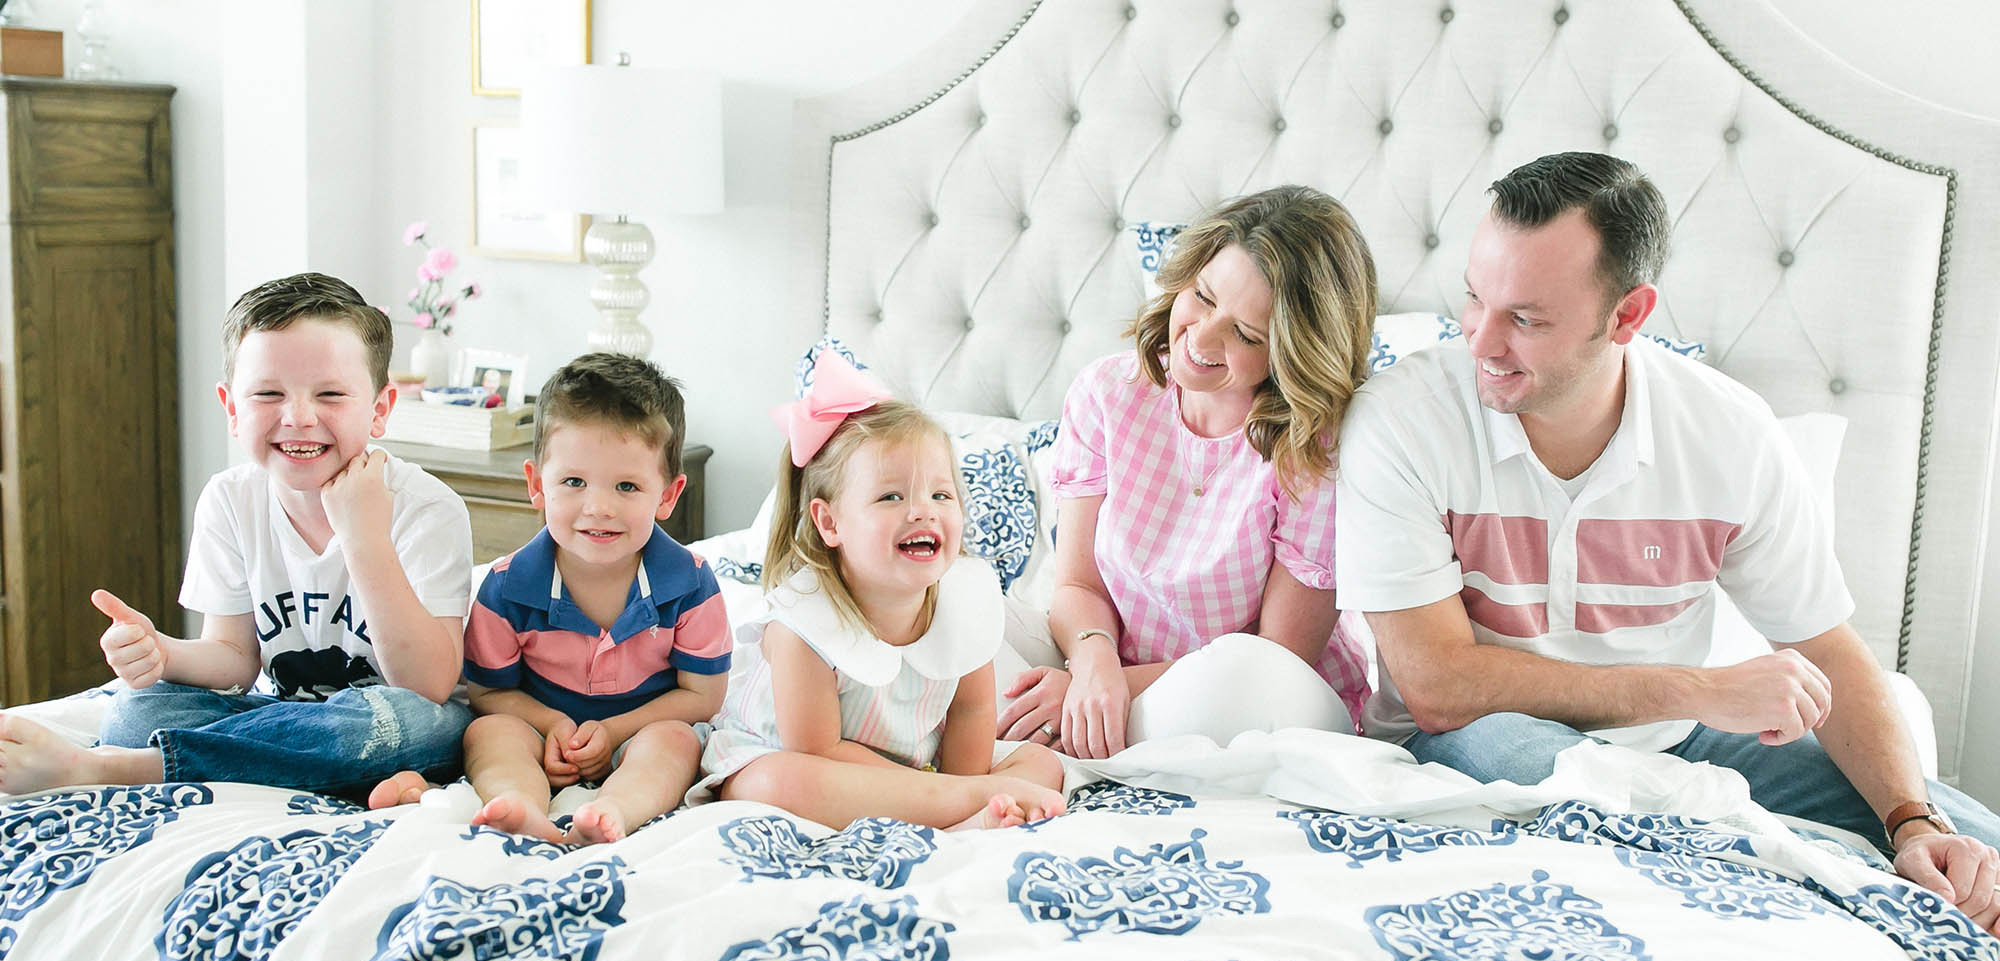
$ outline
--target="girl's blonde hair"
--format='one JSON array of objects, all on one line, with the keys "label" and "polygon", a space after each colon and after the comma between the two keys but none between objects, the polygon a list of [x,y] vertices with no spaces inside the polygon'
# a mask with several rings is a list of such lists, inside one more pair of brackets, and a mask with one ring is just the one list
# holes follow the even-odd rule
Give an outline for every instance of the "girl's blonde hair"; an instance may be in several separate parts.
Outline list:
[{"label": "girl's blonde hair", "polygon": [[[824,543],[808,509],[815,498],[831,502],[841,495],[846,468],[856,452],[872,441],[911,445],[935,439],[950,454],[950,441],[944,430],[920,408],[907,402],[888,400],[847,417],[803,468],[793,466],[789,443],[781,453],[775,505],[761,582],[763,589],[772,590],[802,568],[814,571],[839,615],[850,624],[873,632],[841,574],[836,549]],[[922,619],[927,624],[936,608],[936,584],[927,589]],[[955,464],[951,472],[955,501],[963,506],[964,492]]]},{"label": "girl's blonde hair", "polygon": [[1366,376],[1377,297],[1377,278],[1372,255],[1351,215],[1338,201],[1310,187],[1289,184],[1239,198],[1211,212],[1178,236],[1173,252],[1156,276],[1162,293],[1146,304],[1126,333],[1135,340],[1141,373],[1156,386],[1168,386],[1164,358],[1169,349],[1171,308],[1175,300],[1217,253],[1232,245],[1243,247],[1274,294],[1268,337],[1271,377],[1259,387],[1244,429],[1252,446],[1274,468],[1283,487],[1294,497],[1331,471],[1344,409]]}]

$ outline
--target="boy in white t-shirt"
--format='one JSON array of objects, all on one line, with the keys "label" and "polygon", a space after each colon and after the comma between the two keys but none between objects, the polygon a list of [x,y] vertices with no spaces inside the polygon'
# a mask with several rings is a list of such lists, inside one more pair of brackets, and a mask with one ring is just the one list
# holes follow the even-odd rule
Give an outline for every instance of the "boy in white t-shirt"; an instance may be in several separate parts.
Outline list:
[{"label": "boy in white t-shirt", "polygon": [[386,379],[393,334],[387,317],[340,279],[308,273],[269,282],[244,294],[231,309],[223,330],[225,376],[217,395],[249,461],[212,477],[199,498],[180,603],[205,617],[199,639],[172,638],[106,590],[91,599],[113,621],[100,640],[107,662],[128,685],[111,704],[96,748],[85,750],[20,717],[0,714],[0,791],[15,793],[68,785],[228,780],[351,794],[402,768],[433,769],[455,764],[470,711],[452,698],[462,659],[462,622],[469,602],[471,549],[468,515],[462,500],[439,480],[367,443],[381,433],[397,395]]}]

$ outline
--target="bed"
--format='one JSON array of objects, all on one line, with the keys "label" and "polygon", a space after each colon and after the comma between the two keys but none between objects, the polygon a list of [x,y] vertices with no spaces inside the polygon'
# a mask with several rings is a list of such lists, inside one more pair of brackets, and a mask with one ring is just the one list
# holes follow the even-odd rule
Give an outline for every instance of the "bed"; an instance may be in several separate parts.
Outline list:
[{"label": "bed", "polygon": [[[2000,328],[1983,315],[2000,292],[2000,128],[1896,95],[1830,58],[1759,1],[1439,0],[982,0],[936,47],[863,88],[799,106],[791,264],[797,308],[773,339],[771,364],[801,364],[808,347],[846,350],[901,392],[945,413],[973,488],[974,543],[1029,606],[1046,587],[1050,504],[1038,470],[1072,373],[1119,344],[1169,227],[1226,197],[1279,182],[1313,183],[1348,202],[1372,244],[1382,279],[1384,357],[1447,331],[1484,185],[1515,164],[1552,149],[1608,149],[1635,161],[1658,181],[1678,220],[1653,333],[1695,346],[1786,414],[1844,417],[1828,498],[1861,634],[1928,699],[1940,774],[1951,780],[1976,756],[1963,727],[1991,483]],[[0,801],[0,956],[139,958],[1005,958],[1009,957],[1648,958],[1751,956],[1996,958],[2000,945],[1936,898],[1880,871],[1850,837],[1776,819],[1747,802],[1739,779],[1717,769],[1588,745],[1566,753],[1549,783],[1481,786],[1372,741],[1290,730],[1217,745],[1194,738],[1152,743],[1070,770],[1071,814],[1022,828],[956,835],[871,819],[836,832],[742,801],[683,808],[614,845],[575,850],[468,827],[470,788],[456,784],[403,809],[369,813],[330,798],[234,783],[61,791]],[[755,594],[756,525],[696,545],[715,564],[732,607]],[[21,710],[86,739],[106,697],[87,692]]]}]

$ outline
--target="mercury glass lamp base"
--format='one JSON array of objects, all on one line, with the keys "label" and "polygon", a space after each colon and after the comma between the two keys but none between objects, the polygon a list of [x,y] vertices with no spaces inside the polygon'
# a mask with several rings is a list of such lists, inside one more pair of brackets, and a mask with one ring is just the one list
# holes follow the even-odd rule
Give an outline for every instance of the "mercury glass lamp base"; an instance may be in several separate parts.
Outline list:
[{"label": "mercury glass lamp base", "polygon": [[590,331],[587,340],[590,350],[628,354],[644,358],[650,356],[654,337],[646,326],[633,318],[613,319],[607,318]]},{"label": "mercury glass lamp base", "polygon": [[619,216],[614,220],[596,219],[584,237],[585,258],[600,271],[589,295],[600,316],[600,323],[589,333],[588,342],[593,350],[616,352],[648,357],[653,343],[652,333],[636,318],[650,300],[649,291],[636,275],[654,256],[653,235],[644,225]]}]

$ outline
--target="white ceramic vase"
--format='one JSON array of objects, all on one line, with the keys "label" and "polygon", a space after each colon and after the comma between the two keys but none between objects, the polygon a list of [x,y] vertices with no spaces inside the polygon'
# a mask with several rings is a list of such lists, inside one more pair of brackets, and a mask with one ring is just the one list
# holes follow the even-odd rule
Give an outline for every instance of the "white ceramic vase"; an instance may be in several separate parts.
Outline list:
[{"label": "white ceramic vase", "polygon": [[423,329],[411,351],[409,363],[412,371],[421,377],[426,386],[435,388],[449,385],[452,348],[448,338],[435,328]]}]

